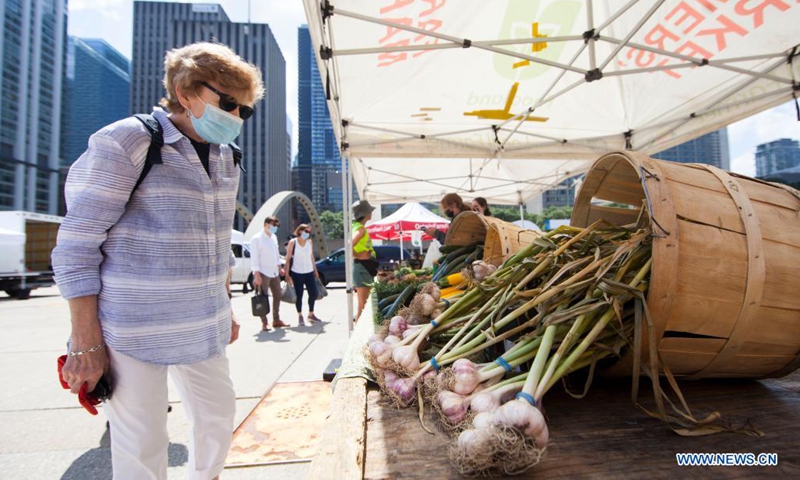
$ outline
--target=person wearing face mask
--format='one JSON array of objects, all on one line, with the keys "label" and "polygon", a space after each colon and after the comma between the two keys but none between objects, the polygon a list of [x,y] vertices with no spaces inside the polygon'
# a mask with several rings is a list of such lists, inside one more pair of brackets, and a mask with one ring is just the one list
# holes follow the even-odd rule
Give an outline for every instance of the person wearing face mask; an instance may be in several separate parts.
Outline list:
[{"label": "person wearing face mask", "polygon": [[[198,43],[167,51],[164,64],[166,96],[147,121],[132,116],[102,128],[90,137],[87,151],[71,166],[65,189],[67,214],[60,228],[52,260],[61,295],[69,301],[71,324],[68,359],[61,374],[73,393],[92,390],[105,372],[111,380],[113,392],[103,409],[110,423],[113,479],[166,478],[169,440],[167,431],[168,375],[173,378],[192,429],[188,468],[191,478],[212,479],[221,473],[231,442],[235,409],[235,396],[225,348],[239,337],[226,287],[230,264],[230,245],[240,173],[231,145],[264,93],[262,72],[222,44]],[[158,149],[160,162],[152,161],[151,147]],[[154,141],[153,130],[159,131],[163,146]]]},{"label": "person wearing face mask", "polygon": [[[274,328],[287,327],[288,325],[280,320],[279,312],[281,299],[280,260],[277,238],[277,232],[280,222],[275,216],[268,216],[264,222],[264,229],[252,237],[250,244],[251,256],[251,268],[253,275],[253,282],[257,291],[264,291],[269,290],[272,296],[272,315]],[[261,317],[263,331],[269,331],[269,325],[266,316]]]},{"label": "person wearing face mask", "polygon": [[302,304],[304,288],[308,293],[308,317],[309,323],[322,321],[314,313],[314,308],[317,296],[316,280],[319,276],[314,255],[310,226],[306,224],[301,224],[295,230],[294,234],[296,238],[290,241],[287,249],[286,264],[290,269],[290,275],[286,277],[286,282],[293,286],[296,294],[296,307],[299,326],[305,326],[302,310]]},{"label": "person wearing face mask", "polygon": [[[440,210],[452,221],[455,217],[464,212],[471,211],[471,207],[465,203],[459,195],[455,193],[449,193],[442,198],[440,202]],[[437,229],[423,229],[427,234],[434,238],[442,244],[445,244],[446,233]]]},{"label": "person wearing face mask", "polygon": [[492,215],[491,211],[485,198],[481,197],[476,197],[472,202],[472,209],[473,211],[487,217],[493,216]]}]

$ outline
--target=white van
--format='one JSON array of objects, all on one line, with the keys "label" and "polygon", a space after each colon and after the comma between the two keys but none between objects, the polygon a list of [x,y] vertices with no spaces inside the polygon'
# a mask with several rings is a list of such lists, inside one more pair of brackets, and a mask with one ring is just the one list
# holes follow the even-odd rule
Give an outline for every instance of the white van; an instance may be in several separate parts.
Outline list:
[{"label": "white van", "polygon": [[249,242],[244,242],[244,233],[232,229],[231,242],[231,247],[236,261],[231,278],[231,284],[242,284],[242,293],[247,293],[252,287],[251,263]]}]

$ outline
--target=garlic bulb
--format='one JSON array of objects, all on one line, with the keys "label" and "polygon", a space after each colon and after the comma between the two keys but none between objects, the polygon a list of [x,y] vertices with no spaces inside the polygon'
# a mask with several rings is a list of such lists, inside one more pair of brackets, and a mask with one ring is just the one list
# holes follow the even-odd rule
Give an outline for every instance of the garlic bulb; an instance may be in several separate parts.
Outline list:
[{"label": "garlic bulb", "polygon": [[394,335],[390,335],[388,336],[387,336],[384,342],[388,345],[392,345],[399,342],[401,340],[400,337]]},{"label": "garlic bulb", "polygon": [[458,424],[466,417],[468,405],[466,399],[462,396],[450,391],[441,391],[437,397],[437,400],[443,413],[452,424]]},{"label": "garlic bulb", "polygon": [[409,337],[409,336],[416,335],[419,330],[419,328],[415,328],[411,327],[413,328],[409,328],[402,332],[402,338],[405,339]]},{"label": "garlic bulb", "polygon": [[401,336],[406,329],[407,331],[408,325],[405,318],[401,316],[394,316],[390,321],[389,327],[389,331],[390,335]]},{"label": "garlic bulb", "polygon": [[392,357],[392,351],[391,347],[382,341],[379,341],[370,343],[369,347],[370,351],[375,359],[377,364],[381,366],[386,366],[388,362]]},{"label": "garlic bulb", "polygon": [[549,434],[546,430],[547,429],[545,419],[539,410],[531,405],[525,400],[518,399],[510,401],[503,405],[496,411],[494,419],[495,423],[502,424],[514,427],[518,429],[528,436],[534,439],[540,448],[546,444]]},{"label": "garlic bulb", "polygon": [[420,363],[417,351],[412,345],[407,345],[405,346],[398,347],[393,350],[391,358],[398,364],[410,372],[418,371]]},{"label": "garlic bulb", "polygon": [[473,426],[477,429],[487,429],[491,427],[494,423],[494,412],[487,412],[479,412],[473,419]]},{"label": "garlic bulb", "polygon": [[455,376],[453,391],[462,395],[467,395],[474,392],[479,383],[479,374],[476,365],[468,359],[460,359],[453,363],[453,369]]},{"label": "garlic bulb", "polygon": [[469,429],[463,431],[459,436],[457,442],[458,448],[468,455],[473,456],[481,454],[484,449],[484,445],[491,440],[491,431],[487,429]]},{"label": "garlic bulb", "polygon": [[470,404],[470,408],[474,411],[479,413],[486,412],[492,412],[499,408],[500,404],[499,398],[492,392],[482,392],[472,397]]}]

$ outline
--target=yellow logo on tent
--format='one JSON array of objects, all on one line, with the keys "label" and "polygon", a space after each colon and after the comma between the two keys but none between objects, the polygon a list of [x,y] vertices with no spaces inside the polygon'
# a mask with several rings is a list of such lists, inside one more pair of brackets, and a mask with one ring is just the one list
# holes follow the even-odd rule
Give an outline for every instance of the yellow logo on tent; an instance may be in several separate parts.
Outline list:
[{"label": "yellow logo on tent", "polygon": [[[533,39],[542,38],[547,38],[549,35],[539,34],[539,23],[535,21],[532,25],[532,31],[531,35]],[[547,42],[541,42],[539,43],[533,43],[531,46],[531,51],[534,53],[542,51],[547,48],[548,45]],[[518,68],[530,65],[530,60],[523,60],[513,64],[513,68]]]},{"label": "yellow logo on tent", "polygon": [[[503,120],[509,120],[516,115],[510,111],[519,86],[519,82],[515,82],[512,86],[507,97],[505,105],[503,110],[492,109],[482,110],[476,110],[469,112],[464,112],[464,116],[474,116],[482,119]],[[524,120],[531,121],[545,122],[550,119],[546,117],[529,116]],[[521,120],[525,117],[518,117]]]},{"label": "yellow logo on tent", "polygon": [[[540,0],[508,0],[508,6],[497,39],[525,38],[530,31],[531,21],[537,20],[539,24],[539,29],[551,36],[561,36],[570,34],[583,7],[584,2],[577,0],[565,0],[553,2],[542,10]],[[493,59],[495,71],[501,76],[512,80],[521,81],[532,79],[542,74],[552,67],[532,62],[527,68],[519,69],[514,66],[520,59],[501,54],[495,54]],[[552,61],[558,61],[565,47],[570,42],[558,42],[550,45],[537,56]],[[519,53],[529,55],[530,49],[528,43],[513,46],[503,47]]]}]

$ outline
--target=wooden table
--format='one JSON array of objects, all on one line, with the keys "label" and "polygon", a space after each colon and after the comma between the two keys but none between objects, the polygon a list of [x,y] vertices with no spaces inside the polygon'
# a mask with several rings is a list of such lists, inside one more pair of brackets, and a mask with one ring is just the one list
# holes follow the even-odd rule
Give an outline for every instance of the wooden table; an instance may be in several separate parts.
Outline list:
[{"label": "wooden table", "polygon": [[[652,419],[630,402],[630,380],[596,379],[588,395],[582,400],[574,399],[557,387],[543,399],[552,439],[542,463],[519,478],[782,478],[800,478],[800,370],[785,378],[756,381],[707,380],[682,383],[682,389],[694,413],[699,417],[713,410],[723,413],[723,419],[740,426],[749,420],[766,435],[762,438],[726,433],[702,437],[679,437],[658,420]],[[390,407],[374,387],[368,388],[364,379],[342,379],[337,387],[322,442],[323,447],[312,464],[311,478],[398,479],[446,479],[461,478],[447,459],[448,437],[438,432],[432,436],[421,428],[416,409],[395,410]],[[681,452],[738,453],[778,453],[778,467],[677,467],[675,454]],[[652,408],[652,391],[643,379],[639,400]]]}]

